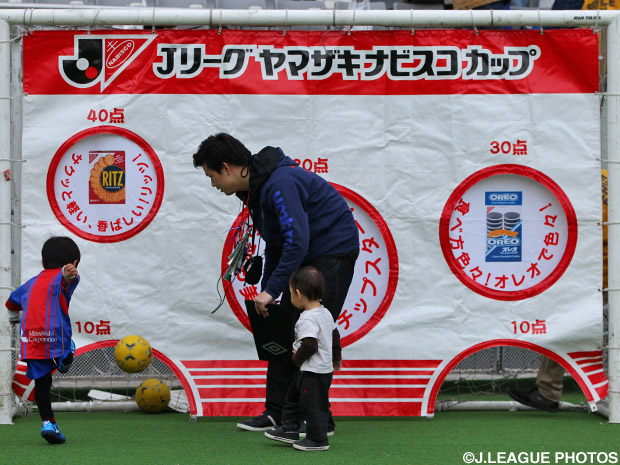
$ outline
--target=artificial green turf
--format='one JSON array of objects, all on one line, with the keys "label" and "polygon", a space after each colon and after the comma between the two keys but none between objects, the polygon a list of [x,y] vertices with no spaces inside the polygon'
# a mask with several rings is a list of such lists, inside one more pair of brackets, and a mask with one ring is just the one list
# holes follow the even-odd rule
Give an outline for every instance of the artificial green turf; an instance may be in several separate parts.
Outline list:
[{"label": "artificial green turf", "polygon": [[620,425],[609,424],[603,416],[581,412],[560,412],[554,414],[536,411],[464,412],[438,412],[432,420],[406,417],[384,418],[337,417],[336,435],[330,439],[331,450],[324,452],[299,452],[287,445],[268,440],[262,433],[240,431],[234,426],[238,418],[200,418],[192,424],[187,414],[169,413],[150,415],[139,412],[125,413],[57,413],[56,418],[68,441],[61,445],[50,445],[39,436],[40,422],[36,414],[14,418],[14,425],[0,425],[0,465],[167,465],[211,464],[252,465],[293,464],[345,464],[349,465],[382,464],[463,465],[463,454],[470,451],[478,458],[499,452],[530,453],[551,452],[551,463],[569,463],[554,461],[554,452],[585,452],[590,451],[620,454]]}]

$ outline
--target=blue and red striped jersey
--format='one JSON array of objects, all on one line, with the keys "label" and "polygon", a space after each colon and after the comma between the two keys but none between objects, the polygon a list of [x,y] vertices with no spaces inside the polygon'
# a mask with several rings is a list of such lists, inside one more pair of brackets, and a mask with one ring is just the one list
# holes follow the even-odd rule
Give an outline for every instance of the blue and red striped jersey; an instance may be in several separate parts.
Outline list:
[{"label": "blue and red striped jersey", "polygon": [[79,281],[79,276],[68,284],[63,278],[62,269],[46,269],[36,276],[32,278],[11,293],[6,303],[8,309],[14,311],[23,311],[20,327],[20,347],[22,360],[35,359],[50,359],[67,356],[70,347],[72,332],[71,323],[68,311],[70,299]]}]

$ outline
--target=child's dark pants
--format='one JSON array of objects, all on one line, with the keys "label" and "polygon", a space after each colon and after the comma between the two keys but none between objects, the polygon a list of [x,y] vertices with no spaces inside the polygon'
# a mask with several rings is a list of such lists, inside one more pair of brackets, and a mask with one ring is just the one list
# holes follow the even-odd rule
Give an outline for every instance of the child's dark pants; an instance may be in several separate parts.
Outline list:
[{"label": "child's dark pants", "polygon": [[302,419],[306,421],[306,438],[318,443],[327,442],[327,431],[329,415],[329,390],[334,373],[320,374],[310,372],[300,371],[288,390],[285,404],[283,410],[282,423],[284,428],[294,430],[299,429]]}]

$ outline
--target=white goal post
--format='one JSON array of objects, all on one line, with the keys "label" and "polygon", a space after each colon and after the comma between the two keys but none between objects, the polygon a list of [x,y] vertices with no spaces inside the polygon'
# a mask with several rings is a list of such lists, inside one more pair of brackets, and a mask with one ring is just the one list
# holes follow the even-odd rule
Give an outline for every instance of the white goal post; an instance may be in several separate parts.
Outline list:
[{"label": "white goal post", "polygon": [[[20,133],[11,127],[13,101],[16,92],[10,78],[18,74],[11,69],[13,48],[21,46],[11,38],[11,27],[54,26],[94,27],[131,25],[149,27],[176,25],[203,25],[217,28],[225,26],[248,27],[286,27],[303,25],[336,27],[375,26],[411,28],[413,34],[418,27],[450,28],[459,27],[472,28],[489,27],[526,26],[541,28],[541,34],[545,27],[590,27],[605,30],[605,48],[607,66],[604,113],[603,157],[608,165],[609,193],[608,207],[609,311],[608,375],[609,383],[609,423],[620,423],[620,292],[620,180],[620,28],[618,22],[620,11],[551,11],[529,10],[497,11],[356,10],[252,10],[125,8],[74,8],[70,9],[30,8],[0,8],[0,303],[2,307],[8,298],[16,269],[12,270],[11,250],[13,231],[11,205],[12,185],[8,175],[13,171],[12,160],[17,160],[19,142],[15,135]],[[0,317],[0,424],[11,424],[13,409],[11,347],[11,329],[6,316]]]}]

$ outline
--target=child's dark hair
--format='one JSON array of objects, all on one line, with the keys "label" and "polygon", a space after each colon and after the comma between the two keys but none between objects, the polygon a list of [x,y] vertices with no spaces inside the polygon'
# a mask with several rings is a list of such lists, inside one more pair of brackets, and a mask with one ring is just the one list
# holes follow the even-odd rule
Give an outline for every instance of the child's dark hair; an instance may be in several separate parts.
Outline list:
[{"label": "child's dark hair", "polygon": [[317,301],[322,299],[325,291],[325,286],[323,274],[316,268],[312,266],[305,266],[295,271],[289,281],[290,287],[294,290],[299,290],[300,293],[311,301]]},{"label": "child's dark hair", "polygon": [[75,242],[71,238],[64,236],[52,236],[43,245],[41,254],[42,252],[43,269],[50,269],[61,268],[65,265],[76,261],[79,263],[81,256],[79,248]]}]

